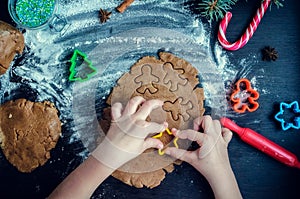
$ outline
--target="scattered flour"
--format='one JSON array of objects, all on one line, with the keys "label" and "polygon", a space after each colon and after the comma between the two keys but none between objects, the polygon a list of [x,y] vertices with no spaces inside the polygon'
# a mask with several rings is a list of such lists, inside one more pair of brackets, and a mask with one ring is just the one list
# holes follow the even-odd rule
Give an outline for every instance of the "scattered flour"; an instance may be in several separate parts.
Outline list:
[{"label": "scattered flour", "polygon": [[[271,93],[259,85],[264,75],[264,69],[258,69],[259,75],[253,76],[251,72],[255,64],[256,56],[250,55],[234,65],[229,62],[228,53],[216,42],[211,48],[211,29],[210,24],[205,24],[191,15],[182,5],[182,1],[164,0],[137,0],[122,14],[116,12],[115,8],[121,1],[104,0],[100,1],[82,0],[60,0],[56,15],[58,22],[63,24],[67,22],[62,32],[54,32],[49,28],[41,30],[28,30],[24,33],[26,44],[26,48],[24,54],[16,59],[7,73],[0,77],[0,103],[25,95],[29,99],[40,101],[49,100],[55,103],[60,112],[60,118],[62,122],[64,131],[61,137],[70,145],[77,147],[80,141],[85,146],[76,150],[76,157],[83,160],[95,146],[99,130],[98,119],[101,115],[101,111],[109,94],[117,79],[127,72],[132,64],[141,57],[147,55],[155,55],[159,49],[169,51],[189,61],[199,70],[201,83],[204,88],[206,97],[205,106],[212,108],[211,113],[221,117],[225,112],[234,118],[236,116],[230,112],[226,96],[229,92],[228,88],[224,88],[224,82],[228,81],[233,82],[242,77],[250,79],[252,86],[262,94]],[[98,70],[98,75],[86,82],[68,82],[70,59],[75,48],[89,54],[89,58]],[[112,16],[104,25],[99,22],[99,8],[112,11]],[[77,162],[74,158],[68,164],[67,168],[63,168],[62,175],[65,178]],[[111,195],[109,186],[104,184],[102,193],[94,197],[102,198],[106,195]],[[49,160],[50,164],[62,160],[58,158]],[[62,147],[60,152],[67,153],[67,147]],[[38,193],[43,188],[37,185],[36,189]],[[191,179],[190,184],[195,183]]]},{"label": "scattered flour", "polygon": [[[215,110],[214,114],[221,115],[225,111],[227,104],[225,98],[224,86],[223,81],[234,77],[236,71],[229,68],[228,58],[224,50],[217,43],[212,53],[210,45],[210,25],[203,23],[191,15],[182,6],[181,2],[166,0],[135,1],[122,15],[114,10],[119,2],[107,0],[103,1],[78,0],[74,1],[66,0],[61,0],[56,15],[59,22],[67,22],[63,33],[54,32],[49,28],[41,30],[28,30],[24,33],[27,51],[20,61],[14,63],[9,75],[1,76],[1,91],[2,95],[1,102],[14,98],[11,90],[18,90],[24,86],[36,93],[34,100],[40,101],[47,100],[53,101],[59,109],[61,119],[66,130],[72,133],[66,137],[70,144],[83,140],[82,136],[87,130],[83,124],[89,119],[92,123],[97,121],[95,117],[90,118],[86,116],[76,115],[83,109],[90,110],[93,114],[97,116],[96,105],[101,106],[118,78],[138,59],[145,55],[155,55],[158,49],[170,51],[192,63],[203,74],[200,78],[205,91],[206,99],[206,105]],[[83,83],[72,83],[68,82],[69,68],[69,60],[75,48],[88,53],[91,60],[98,68],[97,82],[93,80]],[[100,7],[113,12],[111,18],[104,24],[99,23],[99,11]],[[85,98],[89,97],[95,102],[77,102],[79,94]],[[86,146],[95,141],[92,136],[86,140]],[[96,60],[93,54],[96,48],[98,53]],[[125,45],[131,46],[133,49],[127,49]],[[98,87],[89,87],[90,83]],[[101,102],[96,102],[98,97]],[[12,77],[15,81],[9,81]],[[70,122],[71,118],[75,122]]]},{"label": "scattered flour", "polygon": [[[206,98],[205,105],[211,108],[213,114],[220,116],[228,110],[228,104],[226,100],[226,90],[224,86],[224,81],[233,81],[241,77],[249,77],[254,88],[260,88],[258,79],[263,77],[264,69],[260,70],[261,76],[251,76],[253,62],[256,58],[252,56],[241,60],[238,66],[232,66],[229,61],[227,52],[217,43],[211,49],[211,28],[209,24],[204,24],[193,16],[183,7],[181,1],[176,2],[169,0],[158,0],[136,1],[122,14],[116,12],[115,8],[120,1],[105,0],[101,1],[81,0],[60,0],[58,10],[56,14],[57,23],[66,23],[63,32],[54,32],[49,27],[42,30],[28,30],[24,33],[26,44],[26,50],[23,56],[15,60],[9,72],[0,77],[1,103],[19,96],[19,92],[29,92],[25,95],[37,101],[50,100],[54,102],[59,110],[65,133],[61,136],[68,140],[69,145],[81,141],[90,151],[95,145],[96,136],[85,133],[99,130],[97,119],[99,115],[99,110],[104,106],[105,100],[116,81],[123,73],[128,71],[131,65],[142,56],[156,54],[159,49],[169,51],[187,60],[199,69],[201,84],[204,88]],[[81,83],[68,81],[70,63],[68,62],[75,48],[87,53],[94,64],[98,69],[98,75],[89,81]],[[99,8],[112,11],[111,19],[102,25],[99,21]],[[83,148],[77,156],[87,157],[88,151]],[[269,90],[261,89],[262,94],[268,94]]]}]

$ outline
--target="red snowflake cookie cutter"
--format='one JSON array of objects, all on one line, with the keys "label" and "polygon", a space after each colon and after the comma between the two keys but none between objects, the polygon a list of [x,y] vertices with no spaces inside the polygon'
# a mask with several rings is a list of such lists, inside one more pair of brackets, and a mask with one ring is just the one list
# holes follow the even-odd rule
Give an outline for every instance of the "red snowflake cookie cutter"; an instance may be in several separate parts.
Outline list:
[{"label": "red snowflake cookie cutter", "polygon": [[243,78],[239,80],[235,85],[236,90],[231,94],[230,99],[232,103],[232,107],[235,112],[240,113],[244,113],[247,109],[249,112],[253,112],[257,110],[259,106],[258,102],[255,101],[259,98],[259,94],[256,90],[252,89],[250,81],[247,79]]}]

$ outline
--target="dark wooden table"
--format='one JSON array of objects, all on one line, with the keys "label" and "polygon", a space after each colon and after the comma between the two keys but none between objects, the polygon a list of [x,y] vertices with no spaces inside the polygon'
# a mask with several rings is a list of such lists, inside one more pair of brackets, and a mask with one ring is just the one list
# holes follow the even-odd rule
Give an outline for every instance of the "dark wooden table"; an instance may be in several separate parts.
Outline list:
[{"label": "dark wooden table", "polygon": [[[262,92],[259,99],[260,107],[256,112],[239,116],[233,115],[234,120],[240,125],[251,128],[296,154],[300,159],[300,130],[291,129],[284,132],[273,118],[278,109],[280,102],[291,102],[299,99],[300,95],[300,34],[299,1],[293,0],[285,0],[283,8],[278,9],[274,6],[268,10],[253,37],[245,47],[235,52],[228,52],[229,59],[234,66],[240,64],[242,59],[255,59],[249,66],[249,71],[241,76],[251,79],[256,76],[256,87],[267,92]],[[300,198],[300,170],[288,167],[280,163],[242,142],[238,137],[235,135],[229,147],[230,160],[244,198]],[[2,158],[0,166],[0,198],[45,198],[60,182],[66,175],[80,163],[81,159],[76,157],[76,149],[66,147],[63,155],[53,151],[53,157],[58,156],[64,160],[50,164],[38,169],[31,174],[21,174],[6,161]],[[130,187],[110,177],[95,191],[94,198],[101,198],[213,198],[213,194],[206,180],[188,164],[183,163],[181,166],[177,166],[175,171],[167,176],[160,186],[154,189],[138,189]],[[238,39],[250,22],[261,2],[260,0],[247,1],[241,0],[232,8],[233,17],[227,31],[227,38],[231,41]],[[274,62],[262,61],[261,49],[268,45],[275,47],[279,54],[279,58]],[[7,1],[1,1],[0,19],[12,23],[7,11]],[[195,1],[189,1],[190,8],[194,15],[199,16],[199,12],[192,7]],[[70,170],[58,173],[57,168],[63,168],[69,165]],[[218,24],[213,24],[213,35],[216,36]],[[63,140],[58,143],[59,147],[64,144]]]}]

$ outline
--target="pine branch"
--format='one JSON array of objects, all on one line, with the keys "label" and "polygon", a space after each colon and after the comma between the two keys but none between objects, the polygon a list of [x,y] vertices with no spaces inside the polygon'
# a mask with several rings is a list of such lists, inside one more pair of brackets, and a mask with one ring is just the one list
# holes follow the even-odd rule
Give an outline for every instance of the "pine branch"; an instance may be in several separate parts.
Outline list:
[{"label": "pine branch", "polygon": [[270,11],[273,3],[274,4],[278,7],[277,8],[283,7],[283,5],[281,1],[285,1],[283,0],[273,0],[271,4],[270,5]]},{"label": "pine branch", "polygon": [[200,3],[198,4],[199,8],[197,8],[201,11],[201,15],[207,18],[209,21],[222,19],[223,18],[225,13],[231,9],[231,6],[235,4],[238,0],[203,0],[202,3]]},{"label": "pine branch", "polygon": [[[203,0],[202,3],[198,3],[198,6],[200,6],[196,9],[200,10],[202,16],[206,17],[209,21],[213,21],[214,20],[218,21],[218,20],[223,18],[225,13],[231,10],[231,6],[236,4],[238,0]],[[272,0],[270,7],[271,10],[272,4],[274,4],[278,7],[277,8],[283,7],[283,6],[282,2],[285,0]],[[265,0],[261,0],[263,1]]]}]

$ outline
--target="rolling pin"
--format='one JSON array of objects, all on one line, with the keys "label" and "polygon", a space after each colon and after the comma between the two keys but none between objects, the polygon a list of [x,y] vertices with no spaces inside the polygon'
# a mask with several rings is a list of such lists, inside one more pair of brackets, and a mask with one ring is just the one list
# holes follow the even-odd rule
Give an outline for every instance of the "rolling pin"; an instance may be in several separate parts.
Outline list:
[{"label": "rolling pin", "polygon": [[229,129],[238,134],[241,139],[242,140],[248,144],[261,151],[277,160],[282,163],[292,167],[299,168],[300,170],[300,163],[295,155],[284,148],[273,142],[260,134],[249,128],[244,128],[239,126],[235,123],[229,119],[225,117],[224,117],[220,119],[221,123],[224,127]]}]

